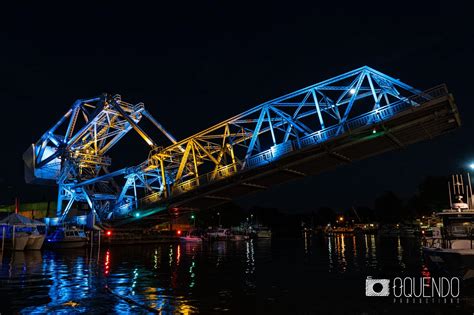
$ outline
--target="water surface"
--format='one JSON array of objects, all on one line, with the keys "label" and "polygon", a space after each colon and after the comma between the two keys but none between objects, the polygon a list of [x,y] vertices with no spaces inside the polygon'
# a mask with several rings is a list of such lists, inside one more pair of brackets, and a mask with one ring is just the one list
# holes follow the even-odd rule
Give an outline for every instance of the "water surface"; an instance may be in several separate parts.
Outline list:
[{"label": "water surface", "polygon": [[464,290],[461,304],[398,305],[387,298],[365,298],[365,280],[367,276],[386,278],[429,275],[429,271],[423,263],[419,239],[379,238],[372,235],[367,236],[305,237],[294,239],[253,240],[238,242],[217,242],[200,244],[176,243],[107,247],[91,249],[5,253],[2,257],[0,271],[1,313],[18,312],[26,314],[117,313],[149,313],[153,311],[160,311],[165,314],[213,313],[246,314],[260,313],[297,314],[342,313],[370,314],[407,312],[449,314],[456,312],[473,314],[472,300],[469,292]]}]

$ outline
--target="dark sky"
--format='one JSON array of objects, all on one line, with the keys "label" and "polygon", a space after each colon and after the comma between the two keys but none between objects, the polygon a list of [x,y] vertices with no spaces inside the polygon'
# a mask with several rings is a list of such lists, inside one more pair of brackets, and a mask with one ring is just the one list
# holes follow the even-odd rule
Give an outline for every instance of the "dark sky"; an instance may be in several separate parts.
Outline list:
[{"label": "dark sky", "polygon": [[[338,7],[313,7],[306,5],[266,5],[246,7],[220,1],[157,7],[112,5],[101,7],[86,7],[49,8],[42,6],[9,7],[6,26],[0,30],[1,51],[1,121],[2,151],[0,169],[1,203],[9,202],[15,194],[23,201],[53,198],[54,192],[43,187],[26,185],[23,180],[22,152],[64,114],[75,99],[95,96],[103,92],[122,95],[123,100],[133,103],[144,102],[149,111],[172,133],[179,139],[241,112],[262,102],[364,65],[368,65],[420,89],[426,89],[444,82],[454,95],[462,117],[463,127],[449,135],[349,165],[332,172],[277,187],[246,200],[245,205],[255,204],[300,209],[311,209],[324,205],[346,207],[354,203],[371,205],[375,196],[388,189],[406,197],[414,193],[422,178],[428,175],[448,175],[461,168],[474,157],[472,116],[474,112],[471,105],[474,43],[474,26],[467,6],[454,6],[455,2],[430,2],[429,6],[417,7],[413,2],[409,5],[382,3],[365,7],[358,4],[344,5],[338,2]],[[146,158],[147,147],[131,132],[111,153],[118,166],[136,164]]]}]

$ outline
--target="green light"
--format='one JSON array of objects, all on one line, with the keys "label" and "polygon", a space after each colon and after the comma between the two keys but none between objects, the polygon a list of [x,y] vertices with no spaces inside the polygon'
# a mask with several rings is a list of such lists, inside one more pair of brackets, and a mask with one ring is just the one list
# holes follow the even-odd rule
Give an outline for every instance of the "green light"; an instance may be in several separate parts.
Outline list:
[{"label": "green light", "polygon": [[377,132],[376,128],[375,130],[374,128],[372,131],[373,134],[376,134]]},{"label": "green light", "polygon": [[136,214],[135,212],[135,217],[137,217],[137,219],[140,215],[141,214],[137,212]]},{"label": "green light", "polygon": [[191,215],[191,219],[195,219],[195,216],[193,215]]}]

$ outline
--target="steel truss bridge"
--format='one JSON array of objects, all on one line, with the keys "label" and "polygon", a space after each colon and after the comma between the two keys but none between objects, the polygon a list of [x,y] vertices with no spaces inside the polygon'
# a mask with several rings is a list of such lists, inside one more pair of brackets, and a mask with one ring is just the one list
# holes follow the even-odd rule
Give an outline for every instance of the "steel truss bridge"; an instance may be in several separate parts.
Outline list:
[{"label": "steel truss bridge", "polygon": [[[63,221],[73,207],[87,207],[102,221],[132,218],[139,212],[140,218],[168,209],[201,209],[213,207],[243,195],[266,189],[271,185],[322,172],[347,163],[438,136],[457,128],[462,124],[453,98],[444,85],[421,91],[369,67],[365,66],[266,102],[178,142],[146,109],[143,103],[132,104],[122,101],[120,96],[103,95],[96,98],[77,100],[61,119],[24,153],[26,181],[30,183],[58,184],[58,201],[57,214]],[[132,129],[140,135],[150,147],[148,158],[141,164],[114,171],[110,171],[111,160],[106,153]],[[157,128],[152,138],[139,125],[146,118]],[[164,145],[153,140],[158,135],[170,145]]]}]

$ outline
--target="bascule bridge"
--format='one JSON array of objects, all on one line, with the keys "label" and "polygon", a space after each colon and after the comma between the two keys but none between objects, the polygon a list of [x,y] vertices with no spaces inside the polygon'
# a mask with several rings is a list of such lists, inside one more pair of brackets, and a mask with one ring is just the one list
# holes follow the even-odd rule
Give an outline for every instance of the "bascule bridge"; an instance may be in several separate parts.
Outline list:
[{"label": "bascule bridge", "polygon": [[[329,170],[342,165],[414,143],[433,138],[458,128],[462,124],[453,97],[444,84],[422,91],[369,67],[365,66],[263,103],[184,139],[177,140],[152,116],[143,103],[133,104],[123,101],[120,96],[102,95],[94,98],[77,100],[62,118],[24,153],[26,182],[58,185],[58,201],[57,214],[62,220],[66,219],[71,208],[78,205],[88,208],[100,220],[113,222],[152,219],[169,209],[202,209],[211,208],[247,194],[263,190],[272,185]],[[129,131],[138,133],[151,150],[141,164],[114,170],[111,159],[107,154]],[[146,118],[157,128],[152,132],[143,130],[140,123]]]}]

